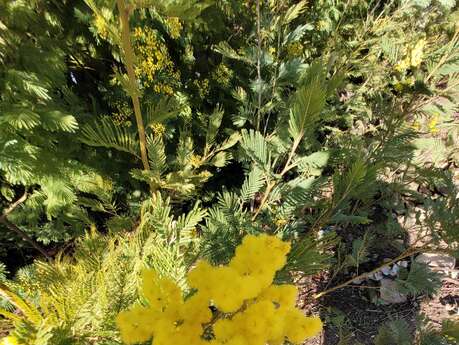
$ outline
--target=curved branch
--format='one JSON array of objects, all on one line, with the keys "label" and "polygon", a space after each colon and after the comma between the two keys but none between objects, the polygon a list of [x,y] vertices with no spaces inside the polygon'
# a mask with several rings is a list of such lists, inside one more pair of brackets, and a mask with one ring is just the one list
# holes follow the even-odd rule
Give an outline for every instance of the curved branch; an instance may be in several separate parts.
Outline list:
[{"label": "curved branch", "polygon": [[0,217],[0,222],[9,230],[13,232],[31,245],[45,257],[50,261],[51,257],[44,248],[40,245],[32,238],[26,233],[22,230],[16,225],[7,219],[7,216],[17,208],[21,204],[26,200],[28,195],[27,190],[24,194],[7,208],[5,209]]}]

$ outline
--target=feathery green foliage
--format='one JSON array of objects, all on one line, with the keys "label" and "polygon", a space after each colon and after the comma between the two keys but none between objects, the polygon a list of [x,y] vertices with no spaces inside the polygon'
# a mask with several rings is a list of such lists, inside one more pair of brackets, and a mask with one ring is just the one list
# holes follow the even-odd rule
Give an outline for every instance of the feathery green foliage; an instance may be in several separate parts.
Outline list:
[{"label": "feathery green foliage", "polygon": [[[126,0],[30,1],[0,1],[0,153],[1,233],[11,244],[19,235],[37,248],[37,242],[56,245],[67,242],[51,262],[38,261],[17,271],[14,279],[7,279],[0,265],[0,280],[4,297],[0,304],[0,313],[14,322],[14,335],[25,344],[120,344],[113,317],[128,305],[145,302],[138,293],[139,271],[149,266],[183,284],[186,271],[201,257],[217,265],[227,263],[245,234],[270,233],[292,242],[286,268],[275,277],[280,283],[328,269],[326,287],[316,298],[353,284],[355,276],[364,280],[381,265],[379,252],[392,253],[395,261],[426,251],[459,255],[457,180],[453,168],[459,166],[458,144],[459,54],[458,10],[455,1],[262,1]],[[455,327],[446,324],[442,332],[420,326],[420,337],[413,338],[403,321],[391,321],[382,327],[375,344],[447,344]],[[433,294],[440,284],[435,274],[414,261],[395,278],[400,292],[411,295]],[[399,219],[413,215],[414,223],[408,234]],[[0,254],[11,251],[7,244]]]}]

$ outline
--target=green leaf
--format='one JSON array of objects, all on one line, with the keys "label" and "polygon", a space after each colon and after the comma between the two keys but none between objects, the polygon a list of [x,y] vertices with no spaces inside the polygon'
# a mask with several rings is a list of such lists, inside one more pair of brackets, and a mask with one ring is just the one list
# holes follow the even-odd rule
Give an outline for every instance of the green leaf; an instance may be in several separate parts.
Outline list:
[{"label": "green leaf", "polygon": [[254,166],[245,179],[241,188],[241,192],[240,193],[242,202],[246,202],[250,201],[254,197],[256,193],[260,191],[264,184],[264,176],[263,171],[256,166]]},{"label": "green leaf", "polygon": [[206,133],[206,145],[210,147],[213,145],[219,129],[221,124],[224,113],[223,109],[219,106],[217,106],[209,117],[208,120],[208,125]]},{"label": "green leaf", "polygon": [[449,320],[445,320],[442,325],[442,333],[446,336],[452,340],[459,342],[459,321]]},{"label": "green leaf", "polygon": [[456,0],[438,0],[438,1],[445,9],[450,10],[455,7],[456,3]]},{"label": "green leaf", "polygon": [[232,157],[230,153],[228,152],[220,151],[211,159],[210,164],[214,165],[216,167],[224,167]]},{"label": "green leaf", "polygon": [[214,0],[190,0],[186,1],[178,0],[163,0],[160,2],[152,0],[136,0],[137,6],[142,7],[151,7],[155,8],[164,14],[171,17],[178,17],[184,21],[189,22],[195,21],[196,19],[205,9],[214,4]]},{"label": "green leaf", "polygon": [[361,193],[365,190],[366,186],[364,183],[365,176],[367,175],[367,166],[363,159],[357,159],[352,165],[344,174],[341,172],[337,172],[334,177],[335,190],[334,195],[334,199],[343,201],[353,197],[362,197]]},{"label": "green leaf", "polygon": [[363,216],[353,215],[347,215],[339,213],[332,216],[330,223],[341,223],[341,224],[345,223],[356,224],[354,225],[361,224],[370,224],[372,220],[368,218]]},{"label": "green leaf", "polygon": [[48,177],[42,181],[41,186],[43,192],[46,197],[44,202],[49,220],[52,217],[57,216],[60,210],[74,203],[77,199],[77,198],[71,185],[66,181],[59,179]]},{"label": "green leaf", "polygon": [[8,201],[12,201],[15,195],[15,193],[13,189],[6,185],[2,185],[0,188],[0,194]]},{"label": "green leaf", "polygon": [[107,229],[108,228],[110,232],[110,233],[114,234],[129,230],[133,227],[134,223],[133,219],[131,217],[127,216],[115,216],[111,218],[106,222]]},{"label": "green leaf", "polygon": [[375,339],[375,345],[413,345],[412,337],[409,331],[410,328],[405,320],[400,319],[396,320],[390,321],[385,324],[379,329],[378,334]]},{"label": "green leaf", "polygon": [[298,78],[306,68],[307,65],[302,62],[302,59],[298,58],[294,58],[296,59],[289,60],[280,64],[277,83],[282,84],[294,84],[294,82],[298,80]]},{"label": "green leaf", "polygon": [[307,156],[301,158],[293,163],[298,166],[298,170],[303,173],[306,173],[313,176],[319,176],[326,165],[329,159],[330,155],[329,151],[319,151],[311,154]]},{"label": "green leaf", "polygon": [[191,211],[178,217],[177,222],[176,228],[180,239],[180,244],[187,244],[193,241],[194,238],[197,238],[193,232],[198,224],[205,218],[207,214],[207,210],[200,207],[197,202]]},{"label": "green leaf", "polygon": [[433,137],[427,137],[423,138],[419,138],[413,141],[413,144],[416,149],[415,153],[416,163],[421,164],[428,162],[432,163],[437,166],[448,159],[448,151],[443,140],[439,138]]},{"label": "green leaf", "polygon": [[308,23],[303,25],[298,25],[294,30],[290,31],[286,34],[284,38],[283,43],[284,46],[290,43],[292,43],[300,40],[306,32],[306,31],[310,31],[314,30],[314,26],[312,24]]},{"label": "green leaf", "polygon": [[246,57],[239,54],[225,41],[221,41],[218,45],[213,47],[213,50],[219,53],[225,57],[232,59],[237,60],[244,62],[248,64],[254,64],[254,62]]},{"label": "green leaf", "polygon": [[399,289],[402,293],[406,294],[410,294],[416,296],[421,294],[425,294],[430,295],[434,294],[441,285],[441,281],[440,277],[438,273],[431,270],[426,264],[415,262],[413,262],[409,270],[410,271],[405,270],[401,271],[396,281]]},{"label": "green leaf", "polygon": [[413,0],[414,5],[418,7],[423,8],[423,9],[426,8],[431,4],[432,0]]},{"label": "green leaf", "polygon": [[319,118],[320,113],[325,105],[325,101],[326,93],[321,82],[314,78],[310,83],[302,87],[296,92],[293,105],[290,111],[289,126],[289,135],[295,140],[305,134],[306,129],[310,130]]},{"label": "green leaf", "polygon": [[71,114],[66,114],[58,110],[54,110],[41,113],[42,125],[45,129],[52,131],[56,131],[60,130],[68,132],[75,132],[78,128],[78,124],[74,116],[70,115]]},{"label": "green leaf", "polygon": [[286,184],[281,192],[284,200],[282,207],[282,212],[287,215],[290,215],[294,210],[299,209],[304,207],[312,201],[316,190],[317,184],[317,179],[312,177],[308,178],[302,176],[299,177],[290,181]]},{"label": "green leaf", "polygon": [[299,17],[299,15],[303,13],[306,9],[306,6],[308,2],[309,1],[303,0],[288,8],[285,14],[284,20],[285,24],[288,24],[294,20]]},{"label": "green leaf", "polygon": [[367,261],[368,261],[368,256],[369,252],[368,251],[372,238],[367,231],[362,238],[356,239],[352,242],[352,253],[346,256],[346,261],[348,265],[355,267],[359,267],[359,265]]},{"label": "green leaf", "polygon": [[179,142],[176,151],[176,157],[175,162],[180,169],[184,169],[188,166],[190,166],[191,159],[194,152],[194,145],[192,137],[185,131],[180,133]]},{"label": "green leaf", "polygon": [[7,72],[6,79],[16,86],[20,87],[25,92],[42,100],[47,101],[51,100],[51,98],[45,82],[38,77],[37,74],[29,71],[21,71],[13,69],[9,69]]},{"label": "green leaf", "polygon": [[87,145],[111,148],[129,153],[137,157],[140,157],[139,150],[140,150],[138,141],[135,133],[129,131],[126,127],[118,126],[115,124],[109,118],[105,118],[97,122],[92,125],[88,124],[82,127],[80,140]]},{"label": "green leaf", "polygon": [[165,172],[167,166],[165,148],[163,138],[160,136],[155,136],[151,135],[147,137],[147,149],[150,166],[151,170],[159,174],[159,175]]},{"label": "green leaf", "polygon": [[226,150],[232,147],[237,144],[238,141],[240,140],[241,136],[239,132],[234,132],[219,146],[216,149],[217,152],[220,151]]},{"label": "green leaf", "polygon": [[331,95],[337,88],[341,87],[343,83],[345,78],[345,74],[340,72],[336,72],[327,82],[327,92],[326,90],[327,95]]},{"label": "green leaf", "polygon": [[174,99],[166,97],[162,98],[158,102],[153,105],[150,105],[145,113],[145,127],[148,127],[158,123],[162,124],[166,121],[177,116],[180,111],[179,107]]},{"label": "green leaf", "polygon": [[261,133],[252,129],[248,131],[244,129],[241,133],[241,148],[261,169],[262,167],[265,171],[269,165],[270,159],[270,154],[267,143],[265,139]]},{"label": "green leaf", "polygon": [[313,236],[309,235],[304,236],[300,239],[292,243],[292,247],[288,255],[286,264],[282,270],[276,275],[276,281],[288,281],[291,272],[300,272],[304,275],[312,275],[325,269],[330,265],[331,261],[330,249],[335,247],[337,243],[337,239],[335,233],[331,233],[326,235],[320,240],[315,239]]},{"label": "green leaf", "polygon": [[7,110],[2,111],[0,119],[0,124],[7,124],[17,129],[24,129],[29,130],[36,127],[40,124],[40,115],[26,108],[12,106]]}]

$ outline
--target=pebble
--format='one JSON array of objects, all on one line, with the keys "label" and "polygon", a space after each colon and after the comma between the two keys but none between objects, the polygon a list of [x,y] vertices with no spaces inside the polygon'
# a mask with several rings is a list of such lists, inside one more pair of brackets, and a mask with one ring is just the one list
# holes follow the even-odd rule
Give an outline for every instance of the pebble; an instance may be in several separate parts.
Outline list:
[{"label": "pebble", "polygon": [[431,253],[423,253],[419,255],[418,255],[415,260],[417,262],[426,264],[432,267],[440,267],[445,268],[454,269],[456,263],[456,259],[454,257],[443,254]]},{"label": "pebble", "polygon": [[381,279],[380,297],[383,302],[384,303],[388,304],[392,304],[403,303],[407,301],[407,296],[397,291],[397,284],[394,280],[387,278]]}]

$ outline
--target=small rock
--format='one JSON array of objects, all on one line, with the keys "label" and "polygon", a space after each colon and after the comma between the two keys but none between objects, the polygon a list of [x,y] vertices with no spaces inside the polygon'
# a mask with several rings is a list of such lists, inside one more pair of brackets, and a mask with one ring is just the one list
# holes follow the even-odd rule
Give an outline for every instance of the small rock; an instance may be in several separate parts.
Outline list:
[{"label": "small rock", "polygon": [[389,266],[383,266],[381,269],[382,273],[385,275],[389,275],[391,270]]},{"label": "small rock", "polygon": [[423,263],[428,265],[432,267],[438,267],[454,269],[456,263],[456,259],[454,257],[443,254],[431,253],[422,253],[416,257],[415,261],[419,263]]},{"label": "small rock", "polygon": [[390,271],[390,275],[393,276],[397,276],[399,271],[399,267],[401,266],[399,266],[396,264],[395,264]]},{"label": "small rock", "polygon": [[455,310],[455,305],[450,304],[446,304],[445,309],[450,312]]},{"label": "small rock", "polygon": [[398,265],[403,267],[406,268],[408,267],[408,261],[404,260],[397,262]]},{"label": "small rock", "polygon": [[391,279],[387,278],[381,279],[380,297],[382,301],[388,304],[390,304],[403,303],[407,301],[407,296],[397,291],[397,285],[395,281]]},{"label": "small rock", "polygon": [[382,280],[384,277],[381,271],[377,271],[379,272],[376,272],[368,276],[368,278],[373,280],[378,281]]},{"label": "small rock", "polygon": [[456,279],[458,279],[459,275],[459,270],[451,270],[450,273],[451,278]]}]

